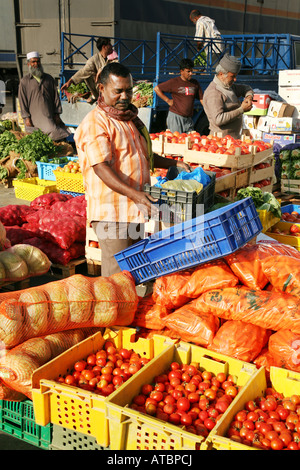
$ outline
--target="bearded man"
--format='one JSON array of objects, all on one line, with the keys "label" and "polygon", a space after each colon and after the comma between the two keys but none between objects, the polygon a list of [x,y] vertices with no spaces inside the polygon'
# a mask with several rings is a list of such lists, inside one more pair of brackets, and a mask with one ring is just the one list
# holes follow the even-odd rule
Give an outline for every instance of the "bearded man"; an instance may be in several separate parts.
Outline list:
[{"label": "bearded man", "polygon": [[54,78],[50,75],[44,72],[38,52],[34,51],[27,54],[27,63],[29,73],[20,80],[18,95],[21,113],[25,126],[25,130],[28,134],[38,129],[48,135],[55,141],[59,141],[63,140],[71,134],[64,124],[60,117],[62,110],[61,104]]}]

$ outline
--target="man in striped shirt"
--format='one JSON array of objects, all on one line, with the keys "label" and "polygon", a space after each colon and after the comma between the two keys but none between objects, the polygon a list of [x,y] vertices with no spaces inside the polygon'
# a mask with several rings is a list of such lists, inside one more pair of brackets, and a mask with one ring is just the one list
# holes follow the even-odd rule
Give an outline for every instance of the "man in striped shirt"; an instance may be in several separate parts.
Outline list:
[{"label": "man in striped shirt", "polygon": [[74,136],[77,148],[79,161],[84,181],[87,203],[87,218],[92,224],[98,238],[101,250],[101,276],[109,276],[121,270],[113,255],[138,241],[142,233],[139,229],[140,224],[144,222],[146,216],[151,215],[154,199],[143,191],[144,184],[150,182],[150,167],[167,168],[175,165],[180,166],[189,171],[189,167],[184,163],[152,154],[151,143],[148,133],[144,125],[138,117],[138,109],[131,104],[133,93],[133,81],[130,71],[120,63],[115,62],[105,66],[100,75],[99,98],[96,107],[89,112],[78,127]]}]

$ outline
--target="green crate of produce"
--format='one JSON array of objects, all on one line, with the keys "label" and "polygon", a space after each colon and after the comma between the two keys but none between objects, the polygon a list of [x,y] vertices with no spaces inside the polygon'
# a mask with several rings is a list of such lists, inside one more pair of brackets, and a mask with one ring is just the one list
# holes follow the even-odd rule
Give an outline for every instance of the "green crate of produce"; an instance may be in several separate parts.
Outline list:
[{"label": "green crate of produce", "polygon": [[48,450],[51,443],[52,435],[52,425],[51,423],[45,426],[36,425],[32,400],[26,400],[22,402],[17,402],[4,400],[0,400],[0,430],[41,449]]}]

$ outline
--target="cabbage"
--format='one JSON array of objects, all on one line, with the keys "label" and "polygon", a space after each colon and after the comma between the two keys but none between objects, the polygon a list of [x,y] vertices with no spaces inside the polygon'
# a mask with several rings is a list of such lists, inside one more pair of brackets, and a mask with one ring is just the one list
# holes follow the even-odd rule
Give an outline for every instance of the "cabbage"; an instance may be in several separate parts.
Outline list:
[{"label": "cabbage", "polygon": [[24,328],[23,315],[22,308],[17,299],[13,298],[11,298],[2,301],[0,308],[0,340],[4,343],[7,348],[13,347],[22,342],[22,337],[24,332]]},{"label": "cabbage", "polygon": [[7,251],[0,252],[0,262],[4,265],[6,273],[6,279],[13,280],[20,280],[26,278],[28,275],[28,268],[26,262],[17,254],[10,251],[11,249],[5,250]]},{"label": "cabbage", "polygon": [[0,285],[5,281],[6,277],[6,273],[4,265],[0,262]]},{"label": "cabbage", "polygon": [[51,263],[47,256],[38,248],[34,246],[23,244],[18,244],[6,251],[15,253],[19,256],[26,262],[28,269],[29,274],[36,274],[36,275],[45,273],[50,269]]}]

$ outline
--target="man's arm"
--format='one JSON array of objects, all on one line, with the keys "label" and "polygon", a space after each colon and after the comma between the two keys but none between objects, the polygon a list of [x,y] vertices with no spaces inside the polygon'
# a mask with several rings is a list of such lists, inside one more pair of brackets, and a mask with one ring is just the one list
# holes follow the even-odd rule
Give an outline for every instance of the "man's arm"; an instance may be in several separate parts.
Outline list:
[{"label": "man's arm", "polygon": [[173,104],[173,99],[171,99],[166,95],[165,94],[159,87],[159,85],[157,85],[154,89],[155,93],[164,101],[170,106],[174,105]]},{"label": "man's arm", "polygon": [[61,86],[61,91],[65,91],[72,83],[76,84],[80,83],[94,75],[96,76],[97,71],[95,67],[94,58],[95,57],[91,57],[82,68],[75,73],[65,84]]},{"label": "man's arm", "polygon": [[132,200],[135,204],[140,206],[142,211],[146,216],[150,216],[153,209],[152,201],[153,202],[157,201],[150,195],[148,195],[142,191],[136,190],[122,181],[109,165],[107,162],[97,163],[93,168],[96,174],[111,190],[116,192],[127,197]]}]

